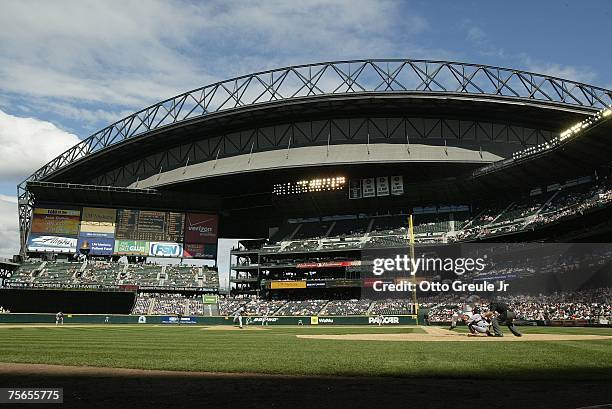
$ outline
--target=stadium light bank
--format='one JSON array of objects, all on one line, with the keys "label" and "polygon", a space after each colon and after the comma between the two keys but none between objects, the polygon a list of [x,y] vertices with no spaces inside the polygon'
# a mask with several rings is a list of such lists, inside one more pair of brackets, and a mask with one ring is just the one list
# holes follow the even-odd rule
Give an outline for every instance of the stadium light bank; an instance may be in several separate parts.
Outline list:
[{"label": "stadium light bank", "polygon": [[560,135],[549,141],[540,144],[514,153],[512,156],[515,161],[553,148],[559,145],[564,141],[577,136],[585,130],[600,123],[602,120],[607,119],[612,115],[612,107],[610,107],[597,112],[592,116],[578,123],[566,130],[560,133]]}]

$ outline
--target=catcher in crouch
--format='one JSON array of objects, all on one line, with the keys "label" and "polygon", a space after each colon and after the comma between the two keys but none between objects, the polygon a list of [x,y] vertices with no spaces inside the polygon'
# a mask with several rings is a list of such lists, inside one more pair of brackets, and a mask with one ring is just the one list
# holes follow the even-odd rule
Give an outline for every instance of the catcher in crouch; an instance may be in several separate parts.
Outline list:
[{"label": "catcher in crouch", "polygon": [[490,324],[481,314],[480,307],[474,307],[473,313],[469,318],[466,323],[470,332],[469,336],[479,336],[479,334],[486,334],[486,336],[493,336],[490,331]]}]

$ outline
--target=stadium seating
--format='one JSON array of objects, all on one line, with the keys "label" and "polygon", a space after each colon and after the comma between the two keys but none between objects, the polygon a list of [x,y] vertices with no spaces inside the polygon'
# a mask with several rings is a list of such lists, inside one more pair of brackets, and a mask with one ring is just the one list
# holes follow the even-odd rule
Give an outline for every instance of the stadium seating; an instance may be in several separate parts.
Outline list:
[{"label": "stadium seating", "polygon": [[[267,310],[269,316],[349,316],[354,315],[367,316],[409,315],[414,313],[412,302],[407,300],[389,299],[372,301],[367,299],[357,300],[266,300],[253,298],[219,298],[218,314],[222,316],[232,316],[239,307],[244,306],[246,315],[263,315]],[[605,320],[612,323],[612,288],[598,288],[596,289],[557,293],[547,296],[515,295],[504,298],[512,310],[516,311],[519,320],[584,320],[595,323]],[[173,315],[179,313],[183,315],[207,315],[201,296],[184,296],[179,294],[141,293],[136,300],[132,314]],[[419,302],[419,308],[427,310],[430,323],[448,323],[453,315],[463,309],[463,302],[457,294],[444,293],[438,296],[423,297]],[[483,298],[480,305],[485,311],[489,301]]]},{"label": "stadium seating", "polygon": [[[603,320],[608,322],[612,321],[612,305],[611,300],[612,288],[599,288],[586,290],[559,292],[548,296],[519,295],[507,296],[502,300],[508,303],[510,309],[518,314],[516,319],[530,321],[569,321],[582,320],[594,323],[598,323]],[[427,308],[430,323],[450,323],[453,314],[458,314],[463,308],[463,303],[452,296],[445,294],[438,297],[430,297],[421,304],[421,308]],[[481,307],[485,312],[489,302],[483,298]]]},{"label": "stadium seating", "polygon": [[163,266],[152,264],[125,264],[106,261],[70,262],[30,261],[22,264],[15,274],[7,281],[17,284],[56,287],[68,286],[75,287],[81,286],[106,288],[121,285],[131,285],[174,288],[206,288],[214,290],[219,288],[218,272],[207,267],[175,266]]},{"label": "stadium seating", "polygon": [[349,236],[362,235],[366,233],[371,220],[368,218],[359,218],[355,219],[335,220],[332,230],[329,236],[340,237]]},{"label": "stadium seating", "polygon": [[[475,211],[471,217],[464,206],[454,213],[421,213],[414,215],[414,229],[416,243],[449,242],[471,240],[529,229],[583,212],[602,207],[612,202],[612,191],[605,180],[596,185],[589,183],[576,186],[559,191],[553,190],[504,203],[495,203]],[[338,249],[348,249],[402,247],[408,244],[408,215],[391,215],[369,216],[359,215],[359,217],[336,217],[332,219],[320,221],[306,221],[284,225],[261,248],[266,252],[305,252]]]},{"label": "stadium seating", "polygon": [[317,315],[322,308],[324,307],[328,300],[306,300],[302,301],[289,301],[284,304],[274,315],[283,316],[306,316]]},{"label": "stadium seating", "polygon": [[341,316],[362,315],[366,315],[371,304],[371,301],[367,299],[361,300],[333,300],[328,302],[325,306],[320,312],[319,315],[324,316]]},{"label": "stadium seating", "polygon": [[376,300],[370,308],[370,315],[408,315],[413,313],[413,308],[412,303],[406,300],[398,300],[393,299],[389,300]]},{"label": "stadium seating", "polygon": [[136,298],[134,306],[131,313],[137,315],[150,314],[151,301],[151,297],[141,295]]}]

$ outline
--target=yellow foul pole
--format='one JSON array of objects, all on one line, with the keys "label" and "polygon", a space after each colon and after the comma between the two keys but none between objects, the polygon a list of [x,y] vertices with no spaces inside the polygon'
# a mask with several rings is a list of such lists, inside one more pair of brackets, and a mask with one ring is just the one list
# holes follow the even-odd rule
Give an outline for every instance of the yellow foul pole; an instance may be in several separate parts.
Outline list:
[{"label": "yellow foul pole", "polygon": [[[409,244],[410,256],[413,261],[415,257],[414,247],[415,243],[414,234],[413,215],[410,213],[408,223],[409,240]],[[413,286],[414,284],[412,295],[413,310],[416,317],[416,322],[418,325],[418,305],[416,291],[416,273],[412,276]]]}]

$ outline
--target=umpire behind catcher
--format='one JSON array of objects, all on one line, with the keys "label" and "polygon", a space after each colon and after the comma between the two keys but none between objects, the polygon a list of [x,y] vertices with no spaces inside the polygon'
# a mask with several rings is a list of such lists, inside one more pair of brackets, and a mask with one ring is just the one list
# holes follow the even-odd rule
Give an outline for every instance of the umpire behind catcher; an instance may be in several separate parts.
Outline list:
[{"label": "umpire behind catcher", "polygon": [[516,317],[516,313],[510,310],[509,309],[508,305],[502,302],[492,301],[489,306],[489,310],[485,315],[486,318],[490,318],[491,322],[494,332],[494,336],[503,337],[503,333],[501,331],[499,323],[505,323],[514,336],[521,337],[522,335],[514,325],[513,322]]}]

